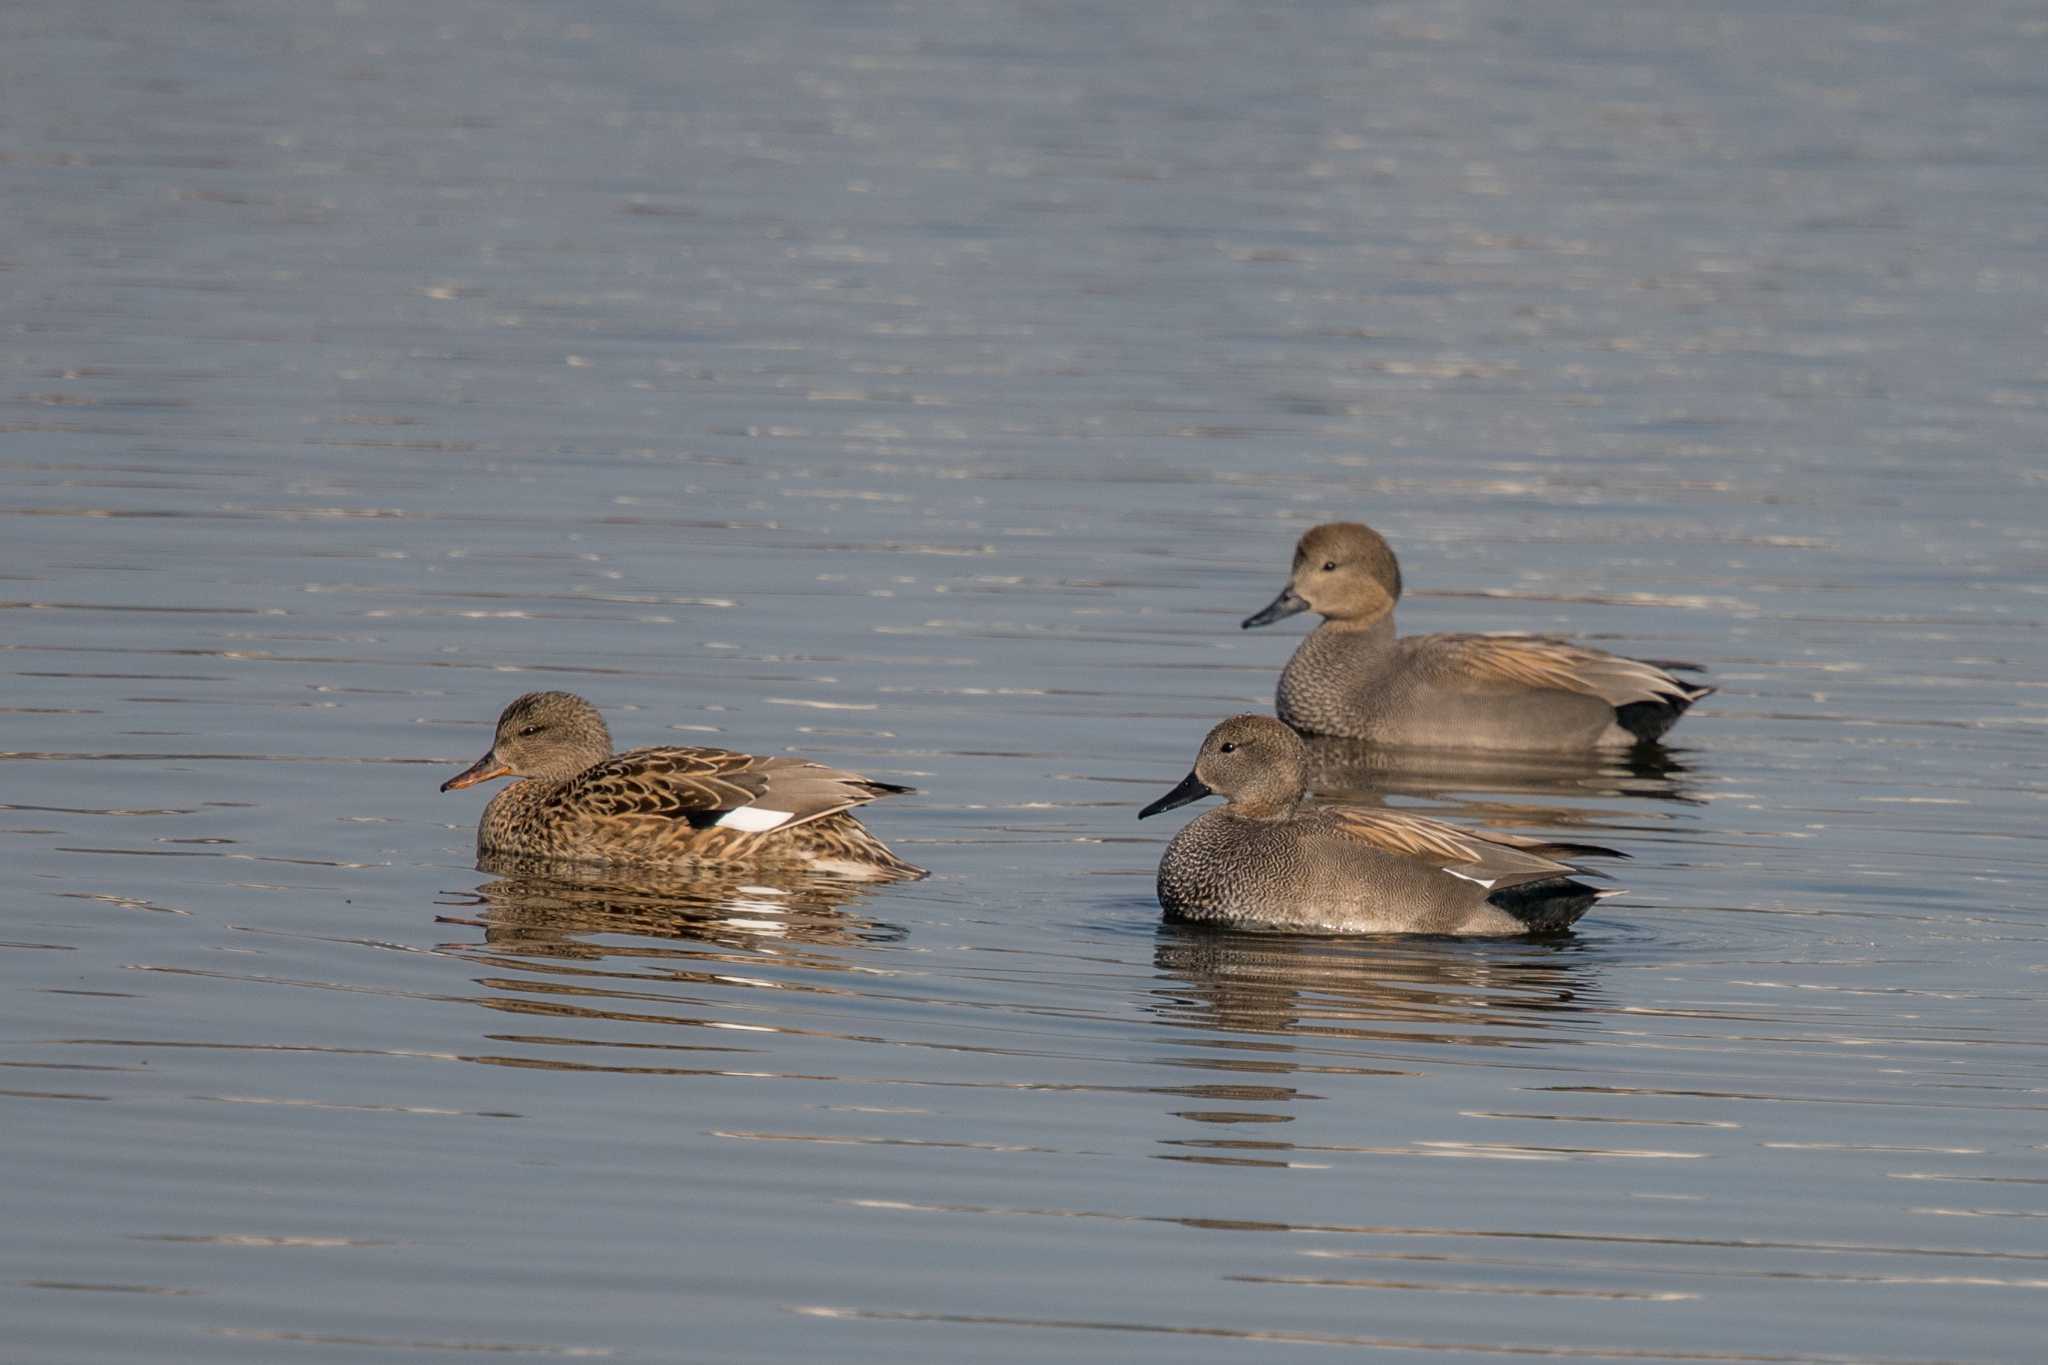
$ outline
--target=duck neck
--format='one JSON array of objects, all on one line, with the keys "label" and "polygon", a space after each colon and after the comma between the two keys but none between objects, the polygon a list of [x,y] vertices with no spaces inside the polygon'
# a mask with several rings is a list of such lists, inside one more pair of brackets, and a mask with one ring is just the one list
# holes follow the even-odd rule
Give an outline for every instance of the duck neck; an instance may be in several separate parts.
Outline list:
[{"label": "duck neck", "polygon": [[1375,614],[1351,618],[1326,618],[1314,634],[1344,635],[1354,647],[1361,644],[1376,648],[1391,645],[1395,637],[1394,606],[1391,602]]},{"label": "duck neck", "polygon": [[518,777],[497,793],[488,804],[479,825],[479,848],[498,846],[506,842],[505,836],[524,823],[536,806],[561,784],[561,779]]},{"label": "duck neck", "polygon": [[1294,815],[1304,796],[1303,790],[1297,785],[1291,791],[1277,787],[1233,795],[1221,812],[1230,817],[1256,823],[1277,823],[1286,821]]}]

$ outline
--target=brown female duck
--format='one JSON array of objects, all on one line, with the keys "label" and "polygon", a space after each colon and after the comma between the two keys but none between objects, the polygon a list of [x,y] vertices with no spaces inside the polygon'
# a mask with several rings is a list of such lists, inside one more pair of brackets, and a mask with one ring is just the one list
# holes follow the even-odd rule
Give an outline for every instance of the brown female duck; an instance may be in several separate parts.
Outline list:
[{"label": "brown female duck", "polygon": [[524,694],[502,711],[490,749],[476,763],[441,785],[444,792],[507,776],[517,779],[487,805],[478,828],[477,854],[600,863],[676,864],[700,861],[787,862],[865,879],[918,879],[927,873],[893,854],[850,813],[855,806],[912,790],[789,755],[760,756],[707,747],[656,746],[615,753],[604,721],[592,704],[571,693],[553,691]]},{"label": "brown female duck", "polygon": [[1655,741],[1712,688],[1682,681],[1656,665],[1557,640],[1526,636],[1435,634],[1395,638],[1394,611],[1403,589],[1400,568],[1388,543],[1367,525],[1330,522],[1310,529],[1296,544],[1289,584],[1268,606],[1242,622],[1247,630],[1311,609],[1326,619],[1297,649],[1280,677],[1275,703],[1279,718],[1303,733],[1361,739],[1385,745],[1569,752]]}]

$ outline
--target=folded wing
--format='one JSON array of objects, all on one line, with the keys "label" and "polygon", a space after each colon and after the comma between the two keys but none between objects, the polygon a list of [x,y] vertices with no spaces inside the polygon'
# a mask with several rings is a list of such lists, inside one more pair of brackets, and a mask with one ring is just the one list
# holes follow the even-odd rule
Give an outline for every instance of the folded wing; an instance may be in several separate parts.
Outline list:
[{"label": "folded wing", "polygon": [[1445,635],[1432,638],[1448,663],[1471,678],[1526,687],[1573,692],[1597,697],[1616,708],[1643,701],[1684,708],[1715,689],[1683,682],[1654,664],[1556,640],[1523,636]]},{"label": "folded wing", "polygon": [[683,821],[695,826],[714,825],[747,833],[793,828],[886,796],[912,790],[788,755],[761,756],[714,748],[653,747],[619,753],[579,775],[559,793],[559,798],[598,818],[650,818]]},{"label": "folded wing", "polygon": [[1414,814],[1382,809],[1347,808],[1334,811],[1334,826],[1341,835],[1380,850],[1432,863],[1447,873],[1495,892],[1527,883],[1572,877],[1582,870],[1560,857],[1623,855],[1596,845],[1554,843],[1510,835],[1479,834]]}]

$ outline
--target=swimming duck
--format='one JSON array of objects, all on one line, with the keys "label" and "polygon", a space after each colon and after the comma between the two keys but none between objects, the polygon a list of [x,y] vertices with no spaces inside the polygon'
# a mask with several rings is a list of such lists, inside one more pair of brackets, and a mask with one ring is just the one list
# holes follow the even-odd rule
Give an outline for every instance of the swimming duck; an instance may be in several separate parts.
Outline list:
[{"label": "swimming duck", "polygon": [[1380,534],[1359,523],[1327,523],[1308,530],[1297,543],[1289,584],[1269,605],[1242,622],[1248,630],[1309,610],[1326,618],[1299,646],[1279,678],[1275,707],[1281,720],[1305,733],[1361,739],[1388,745],[1567,752],[1656,741],[1697,701],[1716,689],[1682,681],[1656,665],[1549,638],[1471,634],[1395,635],[1394,614],[1403,582],[1394,553]]},{"label": "swimming duck", "polygon": [[925,870],[901,860],[848,813],[868,801],[913,790],[791,756],[760,756],[709,747],[657,746],[614,753],[607,726],[594,706],[570,692],[548,691],[521,695],[501,712],[491,748],[476,763],[441,785],[443,792],[503,777],[522,778],[497,794],[485,809],[478,828],[477,855],[503,854],[583,862],[665,864],[711,861],[786,862],[868,879],[923,878]]},{"label": "swimming duck", "polygon": [[1602,897],[1620,894],[1575,880],[1583,871],[1562,858],[1624,855],[1601,847],[1471,831],[1403,811],[1305,804],[1305,744],[1292,728],[1271,717],[1245,714],[1222,721],[1205,737],[1192,772],[1174,789],[1138,812],[1142,819],[1217,793],[1227,804],[1197,816],[1170,841],[1158,869],[1157,896],[1168,917],[1233,926],[1318,932],[1468,935],[1519,935],[1562,931]]}]

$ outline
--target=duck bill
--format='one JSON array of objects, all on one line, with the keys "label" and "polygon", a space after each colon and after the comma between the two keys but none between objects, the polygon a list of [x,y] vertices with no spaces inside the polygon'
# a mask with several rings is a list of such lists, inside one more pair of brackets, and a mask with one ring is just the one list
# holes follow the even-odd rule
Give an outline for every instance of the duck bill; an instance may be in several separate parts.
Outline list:
[{"label": "duck bill", "polygon": [[444,782],[440,787],[441,792],[464,788],[501,777],[513,775],[509,765],[499,761],[493,749],[462,772]]},{"label": "duck bill", "polygon": [[1249,629],[1264,626],[1297,614],[1309,609],[1309,603],[1290,587],[1282,591],[1271,603],[1242,622],[1242,628]]},{"label": "duck bill", "polygon": [[1191,771],[1173,790],[1143,808],[1137,815],[1140,820],[1196,801],[1212,794],[1212,789]]}]

